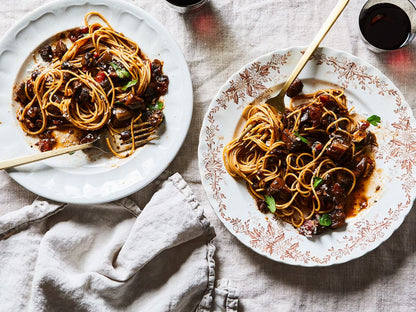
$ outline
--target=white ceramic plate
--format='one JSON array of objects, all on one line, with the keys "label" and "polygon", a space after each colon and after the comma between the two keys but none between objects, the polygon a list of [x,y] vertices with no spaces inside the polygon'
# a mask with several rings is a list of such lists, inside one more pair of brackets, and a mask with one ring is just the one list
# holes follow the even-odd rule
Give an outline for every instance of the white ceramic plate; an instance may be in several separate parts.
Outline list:
[{"label": "white ceramic plate", "polygon": [[[244,106],[262,94],[264,90],[273,86],[276,82],[282,85],[304,50],[300,48],[291,48],[263,56],[246,65],[238,72],[230,77],[211,103],[201,129],[199,148],[199,163],[202,182],[212,206],[223,223],[240,241],[255,251],[271,259],[289,264],[305,266],[326,266],[347,261],[361,256],[380,245],[398,228],[411,208],[415,197],[416,161],[416,123],[409,106],[400,92],[383,74],[370,65],[352,55],[326,48],[319,48],[300,75],[305,86],[304,93],[312,92],[321,88],[338,86],[345,89],[349,107],[355,107],[355,111],[363,116],[380,115],[382,122],[379,128],[371,127],[377,137],[379,146],[376,156],[376,171],[370,188],[366,194],[370,196],[368,208],[362,211],[355,217],[347,219],[347,225],[341,229],[309,239],[301,235],[290,225],[274,219],[271,214],[266,215],[259,212],[253,199],[246,189],[245,184],[232,178],[225,170],[222,158],[223,147],[234,137]],[[377,186],[382,187],[379,191],[373,192]]]},{"label": "white ceramic plate", "polygon": [[83,152],[77,152],[73,155],[65,155],[33,164],[18,167],[8,170],[9,175],[26,188],[44,197],[59,201],[87,204],[112,201],[128,195],[144,187],[163,172],[176,155],[186,136],[191,120],[193,104],[192,87],[189,71],[185,60],[178,46],[165,28],[151,16],[138,7],[120,1],[106,0],[73,0],[54,2],[42,7],[28,15],[7,32],[0,44],[0,129],[0,160],[38,152],[29,146],[27,139],[17,123],[14,109],[11,104],[13,84],[17,78],[23,77],[32,53],[42,42],[61,31],[83,25],[85,14],[92,11],[100,12],[116,30],[134,40],[151,59],[157,58],[164,61],[164,71],[170,78],[169,92],[165,97],[165,128],[159,139],[138,150],[128,159],[107,158],[102,157],[95,161],[90,161]]}]

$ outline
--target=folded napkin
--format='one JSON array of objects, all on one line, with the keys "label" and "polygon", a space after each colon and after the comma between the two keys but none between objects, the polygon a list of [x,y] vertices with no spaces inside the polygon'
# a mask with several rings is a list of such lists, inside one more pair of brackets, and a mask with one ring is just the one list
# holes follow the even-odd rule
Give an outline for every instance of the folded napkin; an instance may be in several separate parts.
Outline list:
[{"label": "folded napkin", "polygon": [[153,311],[237,311],[238,301],[235,291],[227,281],[215,281],[214,246],[212,242],[215,234],[189,187],[179,174],[174,174],[164,184],[142,211],[128,198],[113,203],[97,205],[72,205],[36,200],[33,204],[0,217],[0,282],[0,311]]}]

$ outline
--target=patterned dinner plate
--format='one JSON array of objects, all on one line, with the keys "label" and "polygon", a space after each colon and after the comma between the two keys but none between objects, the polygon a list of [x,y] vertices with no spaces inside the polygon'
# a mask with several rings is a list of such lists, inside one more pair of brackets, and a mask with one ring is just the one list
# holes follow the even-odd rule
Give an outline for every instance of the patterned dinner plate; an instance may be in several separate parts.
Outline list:
[{"label": "patterned dinner plate", "polygon": [[14,81],[21,81],[33,67],[33,53],[48,39],[63,31],[84,25],[84,16],[90,12],[100,12],[114,28],[136,42],[151,60],[157,58],[164,62],[164,72],[169,78],[169,90],[165,97],[164,123],[160,130],[159,138],[139,149],[130,157],[123,159],[101,155],[90,157],[92,153],[77,152],[71,155],[63,155],[34,163],[8,169],[8,174],[16,181],[29,190],[43,197],[57,201],[70,203],[87,204],[110,202],[127,196],[143,188],[159,176],[168,166],[175,157],[185,139],[191,122],[193,106],[192,85],[191,79],[186,61],[178,45],[165,27],[150,15],[139,7],[120,0],[61,0],[48,3],[31,12],[9,29],[0,42],[0,138],[2,143],[0,147],[0,159],[4,160],[20,156],[39,153],[37,149],[31,147],[16,118],[16,108],[12,105]]},{"label": "patterned dinner plate", "polygon": [[271,214],[264,214],[258,211],[254,200],[247,191],[245,183],[230,176],[225,169],[222,157],[223,147],[235,136],[242,124],[241,115],[244,107],[254,100],[264,96],[266,90],[278,84],[277,89],[282,85],[304,51],[304,48],[290,48],[265,55],[244,66],[241,70],[230,77],[212,101],[204,119],[200,135],[199,150],[199,163],[202,182],[212,206],[220,219],[230,232],[244,244],[258,253],[276,261],[294,265],[307,266],[327,266],[348,261],[359,257],[374,249],[391,236],[400,225],[412,207],[416,192],[416,121],[409,106],[400,91],[377,69],[356,57],[346,53],[327,48],[319,48],[300,75],[305,86],[303,91],[306,93],[329,87],[339,87],[345,90],[349,107],[355,112],[365,117],[376,115],[381,116],[381,125],[371,129],[376,134],[379,147],[376,152],[376,170],[366,192],[369,199],[367,208],[362,210],[358,215],[347,219],[346,226],[338,230],[311,238],[304,237],[290,225],[278,220]]}]

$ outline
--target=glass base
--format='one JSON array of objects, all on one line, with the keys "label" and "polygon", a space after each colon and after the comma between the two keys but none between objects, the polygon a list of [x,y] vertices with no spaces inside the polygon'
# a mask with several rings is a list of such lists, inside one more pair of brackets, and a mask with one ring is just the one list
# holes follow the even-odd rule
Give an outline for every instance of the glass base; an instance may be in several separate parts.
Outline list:
[{"label": "glass base", "polygon": [[167,5],[175,10],[180,13],[185,13],[190,12],[196,10],[201,7],[209,1],[207,0],[203,0],[191,5],[183,6],[175,5],[167,1],[166,0]]}]

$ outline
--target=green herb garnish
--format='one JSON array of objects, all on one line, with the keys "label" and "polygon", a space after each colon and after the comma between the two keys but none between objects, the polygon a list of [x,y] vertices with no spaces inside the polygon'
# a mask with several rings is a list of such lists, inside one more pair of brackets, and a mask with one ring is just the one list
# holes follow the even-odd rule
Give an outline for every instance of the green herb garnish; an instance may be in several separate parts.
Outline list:
[{"label": "green herb garnish", "polygon": [[323,181],[323,178],[319,177],[313,177],[313,188],[317,188]]},{"label": "green herb garnish", "polygon": [[376,115],[373,115],[369,117],[368,116],[367,120],[369,123],[375,126],[377,126],[379,122],[380,123],[381,122],[381,118],[380,117]]},{"label": "green herb garnish", "polygon": [[116,72],[118,77],[122,79],[126,78],[130,78],[131,76],[129,72],[123,67],[122,67],[117,64],[113,62],[110,63],[110,64]]},{"label": "green herb garnish", "polygon": [[160,110],[163,109],[163,105],[164,105],[162,101],[157,101],[155,105],[148,106],[150,107],[148,108],[152,111],[156,110]]},{"label": "green herb garnish", "polygon": [[303,142],[307,144],[309,144],[309,142],[306,138],[302,136],[296,131],[294,133],[296,137],[297,137]]},{"label": "green herb garnish", "polygon": [[320,225],[325,226],[330,226],[332,223],[330,216],[326,213],[324,213],[319,219],[319,221]]},{"label": "green herb garnish", "polygon": [[274,213],[276,211],[276,207],[275,200],[272,196],[266,195],[265,197],[265,201],[270,211],[270,212]]},{"label": "green herb garnish", "polygon": [[130,81],[120,89],[122,89],[122,91],[126,91],[128,88],[133,86],[137,84],[138,80],[137,79],[133,79],[135,80]]}]

